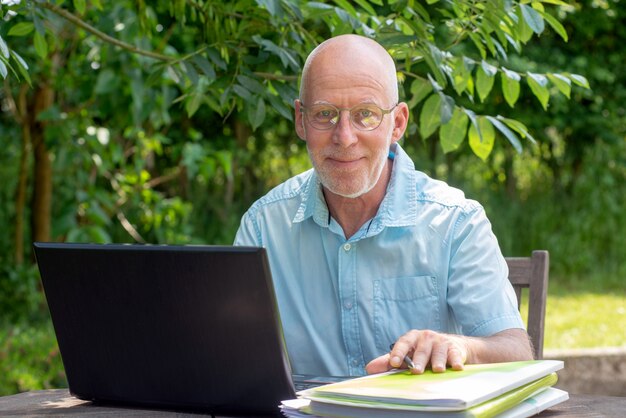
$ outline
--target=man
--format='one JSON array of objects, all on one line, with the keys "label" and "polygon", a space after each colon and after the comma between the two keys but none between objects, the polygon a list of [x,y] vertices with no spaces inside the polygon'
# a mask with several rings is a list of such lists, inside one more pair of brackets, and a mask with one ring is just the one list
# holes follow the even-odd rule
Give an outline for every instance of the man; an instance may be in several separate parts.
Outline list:
[{"label": "man", "polygon": [[414,361],[413,373],[422,373],[428,366],[438,373],[448,366],[461,370],[464,364],[532,359],[532,352],[507,275],[507,268],[482,207],[458,191],[415,170],[413,163],[397,143],[405,133],[409,112],[406,103],[399,103],[395,65],[389,54],[373,40],[355,35],[342,35],[323,42],[309,56],[303,69],[299,100],[295,100],[295,125],[298,136],[306,142],[313,169],[284,182],[258,201],[244,215],[234,244],[267,247],[287,346],[294,373],[321,375],[358,375],[402,367],[405,354]]}]

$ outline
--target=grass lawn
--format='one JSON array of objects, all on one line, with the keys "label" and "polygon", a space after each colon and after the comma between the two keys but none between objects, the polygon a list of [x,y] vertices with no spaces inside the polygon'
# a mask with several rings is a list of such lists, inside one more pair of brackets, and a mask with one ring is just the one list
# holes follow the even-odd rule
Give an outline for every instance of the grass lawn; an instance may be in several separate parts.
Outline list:
[{"label": "grass lawn", "polygon": [[[544,349],[564,349],[610,347],[626,347],[626,284],[622,284],[618,279],[608,283],[592,278],[585,280],[570,280],[566,285],[556,278],[550,278],[549,293],[547,302],[545,332]],[[526,312],[526,307],[523,300],[522,312]]]}]

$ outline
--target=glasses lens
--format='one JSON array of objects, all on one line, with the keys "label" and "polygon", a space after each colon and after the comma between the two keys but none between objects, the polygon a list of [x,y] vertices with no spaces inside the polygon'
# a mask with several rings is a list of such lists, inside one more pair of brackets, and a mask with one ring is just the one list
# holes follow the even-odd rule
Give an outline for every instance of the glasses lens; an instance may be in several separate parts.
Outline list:
[{"label": "glasses lens", "polygon": [[372,105],[358,105],[351,109],[351,113],[350,114],[352,122],[357,129],[364,130],[372,130],[377,128],[381,124],[383,116],[383,111],[378,106]]},{"label": "glasses lens", "polygon": [[313,126],[319,129],[329,129],[336,125],[338,121],[339,115],[339,111],[335,107],[327,105],[315,105],[310,107],[309,111],[307,113],[309,121]]}]

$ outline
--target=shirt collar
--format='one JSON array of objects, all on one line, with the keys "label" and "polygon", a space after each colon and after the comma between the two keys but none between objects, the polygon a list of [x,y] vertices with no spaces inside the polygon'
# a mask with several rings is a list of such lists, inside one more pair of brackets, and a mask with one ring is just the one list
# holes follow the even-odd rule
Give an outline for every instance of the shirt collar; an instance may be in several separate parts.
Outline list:
[{"label": "shirt collar", "polygon": [[[393,144],[391,150],[394,162],[391,176],[385,196],[376,215],[372,221],[367,236],[378,234],[386,226],[409,226],[415,223],[417,209],[416,194],[416,174],[413,162],[399,144]],[[311,168],[310,175],[302,190],[302,200],[292,221],[294,223],[301,222],[310,217],[319,225],[323,227],[328,227],[329,211],[323,195],[321,183],[315,171]]]},{"label": "shirt collar", "polygon": [[300,204],[292,221],[294,223],[302,222],[311,216],[317,224],[323,227],[327,227],[329,223],[329,211],[324,198],[321,183],[314,169],[311,169],[307,180],[306,180],[301,193],[302,199]]}]

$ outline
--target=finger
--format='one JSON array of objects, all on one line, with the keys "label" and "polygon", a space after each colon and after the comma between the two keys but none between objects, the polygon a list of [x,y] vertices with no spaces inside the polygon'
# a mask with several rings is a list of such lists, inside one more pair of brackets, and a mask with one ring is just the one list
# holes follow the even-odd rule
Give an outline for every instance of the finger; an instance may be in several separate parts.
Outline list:
[{"label": "finger", "polygon": [[446,366],[449,359],[449,346],[450,346],[449,342],[444,339],[446,338],[439,338],[439,340],[434,343],[430,358],[431,366],[432,371],[438,373],[446,371]]},{"label": "finger", "polygon": [[419,331],[413,330],[408,332],[399,338],[390,348],[390,358],[389,362],[392,368],[399,368],[403,367],[404,361],[403,362],[404,357],[408,355],[414,348],[419,335]]},{"label": "finger", "polygon": [[412,358],[415,367],[410,370],[415,374],[419,374],[423,373],[430,361],[435,338],[436,338],[437,334],[431,331],[426,330],[420,332],[416,342],[414,352]]},{"label": "finger", "polygon": [[374,359],[367,364],[365,369],[367,374],[381,373],[387,371],[391,369],[390,364],[390,354],[386,354]]},{"label": "finger", "polygon": [[453,343],[448,349],[448,363],[452,369],[457,371],[459,370],[463,370],[467,355],[466,355],[464,350]]}]

